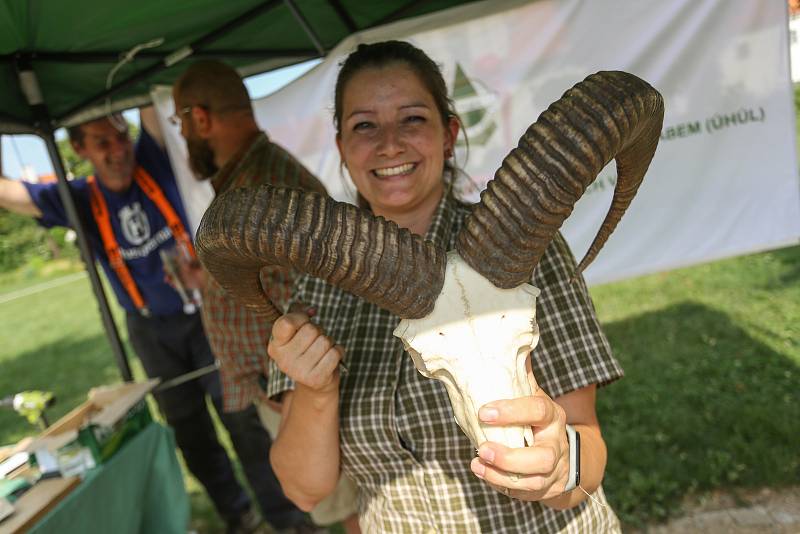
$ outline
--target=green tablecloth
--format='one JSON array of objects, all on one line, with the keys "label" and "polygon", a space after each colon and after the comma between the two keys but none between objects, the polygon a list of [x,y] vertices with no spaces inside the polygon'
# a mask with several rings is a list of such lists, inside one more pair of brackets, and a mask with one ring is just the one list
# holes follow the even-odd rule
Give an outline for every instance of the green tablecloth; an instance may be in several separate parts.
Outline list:
[{"label": "green tablecloth", "polygon": [[185,489],[180,465],[176,456],[173,432],[158,423],[152,423],[124,445],[108,462],[89,471],[80,485],[42,519],[30,532],[39,534],[50,533],[66,534],[71,533],[89,534],[98,533],[130,534],[147,533],[186,533],[189,519],[189,502]]}]

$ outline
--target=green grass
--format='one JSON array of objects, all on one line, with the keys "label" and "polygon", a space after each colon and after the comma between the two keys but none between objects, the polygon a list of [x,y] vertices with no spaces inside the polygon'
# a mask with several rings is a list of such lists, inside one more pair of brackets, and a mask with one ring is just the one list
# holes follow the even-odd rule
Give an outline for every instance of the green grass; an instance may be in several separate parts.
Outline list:
[{"label": "green grass", "polygon": [[[593,288],[592,293],[602,322],[616,354],[626,371],[626,378],[600,391],[598,409],[610,454],[605,485],[611,503],[626,524],[635,525],[657,521],[677,513],[684,498],[713,490],[796,484],[800,477],[800,443],[796,433],[800,412],[800,247],[792,247],[634,279]],[[0,305],[0,396],[28,388],[55,391],[59,401],[49,414],[55,419],[82,401],[90,386],[119,381],[87,279],[83,279]],[[197,483],[188,476],[194,528],[203,532],[217,532],[222,528],[209,501]],[[0,444],[14,442],[34,430],[24,419],[7,410],[0,412]],[[19,287],[18,279],[0,276],[0,296]],[[140,367],[134,362],[135,375],[142,376]]]},{"label": "green grass", "polygon": [[800,246],[650,276],[595,288],[593,292],[599,315],[616,354],[626,371],[626,378],[599,393],[598,411],[610,452],[605,485],[611,502],[626,523],[636,525],[674,515],[684,497],[718,488],[728,489],[796,484],[800,478],[800,441],[797,437],[800,400]]},{"label": "green grass", "polygon": [[0,296],[19,290],[28,288],[34,285],[46,282],[74,273],[85,272],[83,264],[80,260],[73,258],[45,261],[40,258],[36,258],[20,268],[7,272],[0,272]]}]

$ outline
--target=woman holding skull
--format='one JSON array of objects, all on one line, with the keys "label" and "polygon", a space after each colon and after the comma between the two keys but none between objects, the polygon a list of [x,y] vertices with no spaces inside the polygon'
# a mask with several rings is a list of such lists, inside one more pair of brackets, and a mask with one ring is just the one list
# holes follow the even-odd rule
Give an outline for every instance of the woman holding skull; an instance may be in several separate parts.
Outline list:
[{"label": "woman holding skull", "polygon": [[[273,361],[267,391],[283,401],[281,430],[269,454],[287,497],[308,510],[333,490],[342,470],[358,485],[360,526],[367,532],[618,532],[618,521],[606,504],[601,486],[607,452],[595,411],[596,388],[623,376],[597,321],[587,290],[566,244],[557,230],[577,199],[610,159],[617,158],[619,177],[610,211],[579,270],[593,258],[630,203],[655,151],[663,115],[662,97],[643,81],[624,73],[597,73],[577,85],[544,112],[509,155],[476,206],[470,208],[453,197],[454,170],[450,161],[460,125],[437,65],[421,51],[407,43],[393,41],[361,46],[345,60],[336,83],[334,120],[340,154],[369,213],[316,196],[288,190],[232,191],[206,214],[198,234],[198,248],[204,263],[221,284],[274,321],[268,352]],[[541,289],[537,309],[540,339],[527,364],[533,395],[494,400],[479,407],[480,427],[525,428],[528,446],[514,448],[490,441],[479,442],[477,452],[455,423],[445,384],[421,376],[393,332],[401,319],[428,318],[445,281],[445,251],[452,250],[496,288],[516,288],[528,282]],[[261,299],[255,274],[264,262],[297,268],[314,275],[300,278],[292,298],[307,307],[281,317]]]},{"label": "woman holding skull", "polygon": [[[313,318],[303,312],[288,313],[275,323],[268,353],[283,373],[273,372],[269,392],[283,395],[282,429],[270,457],[287,495],[301,507],[310,508],[333,489],[342,468],[360,487],[359,513],[363,531],[587,532],[619,529],[613,513],[588,500],[582,488],[563,493],[569,476],[569,441],[565,425],[569,423],[581,434],[581,486],[603,505],[601,485],[607,452],[595,411],[596,387],[623,376],[598,325],[584,282],[569,283],[575,264],[566,244],[558,234],[539,264],[531,283],[541,289],[538,314],[541,338],[532,358],[533,375],[540,386],[531,397],[493,402],[480,408],[481,421],[493,425],[523,424],[532,426],[536,443],[519,450],[488,442],[479,445],[478,454],[455,423],[443,384],[420,376],[398,338],[391,335],[399,320],[392,314],[319,280],[306,276],[296,290],[294,298],[317,311]],[[336,144],[364,205],[373,212],[449,250],[470,209],[451,195],[455,171],[450,163],[460,126],[438,67],[423,52],[404,42],[387,42],[361,46],[344,62],[335,89]],[[510,488],[507,472],[522,475]],[[348,374],[340,375],[339,362],[346,359]]]}]

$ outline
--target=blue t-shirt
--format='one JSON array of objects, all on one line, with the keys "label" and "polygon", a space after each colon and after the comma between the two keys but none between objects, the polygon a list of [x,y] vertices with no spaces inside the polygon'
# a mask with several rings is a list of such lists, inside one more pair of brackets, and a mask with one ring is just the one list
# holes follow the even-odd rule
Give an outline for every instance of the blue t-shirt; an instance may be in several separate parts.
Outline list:
[{"label": "blue t-shirt", "polygon": [[[123,258],[144,300],[152,315],[170,315],[183,312],[183,305],[179,295],[165,280],[165,275],[158,250],[175,246],[175,241],[164,217],[157,207],[134,181],[126,192],[117,193],[106,190],[98,178],[97,182],[106,201],[113,231]],[[187,229],[189,228],[175,178],[165,151],[143,129],[135,148],[135,159],[155,180]],[[73,191],[77,210],[84,223],[92,249],[103,267],[120,304],[129,312],[138,311],[109,263],[98,228],[91,211],[89,187],[84,177],[69,182]],[[57,189],[57,183],[37,184],[24,183],[33,201],[43,214],[39,221],[44,227],[61,226],[71,226]]]}]

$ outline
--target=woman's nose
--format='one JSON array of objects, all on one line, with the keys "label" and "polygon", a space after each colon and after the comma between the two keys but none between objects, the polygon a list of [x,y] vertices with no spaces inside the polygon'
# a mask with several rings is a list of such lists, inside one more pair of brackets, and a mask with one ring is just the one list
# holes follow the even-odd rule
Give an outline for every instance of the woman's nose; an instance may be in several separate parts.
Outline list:
[{"label": "woman's nose", "polygon": [[402,140],[396,129],[392,127],[382,127],[379,132],[379,136],[377,148],[380,155],[390,157],[397,155],[403,151],[403,145]]}]

